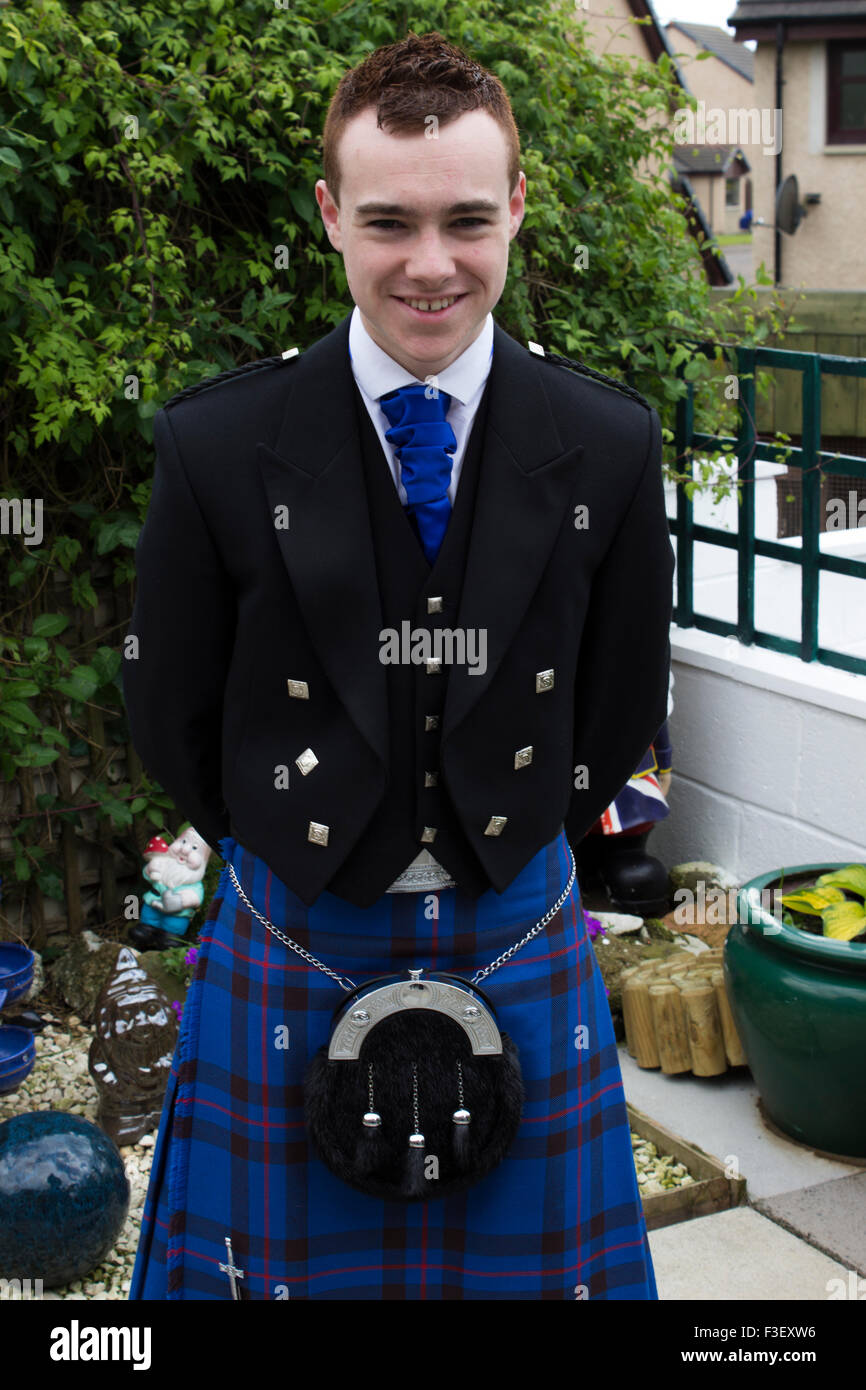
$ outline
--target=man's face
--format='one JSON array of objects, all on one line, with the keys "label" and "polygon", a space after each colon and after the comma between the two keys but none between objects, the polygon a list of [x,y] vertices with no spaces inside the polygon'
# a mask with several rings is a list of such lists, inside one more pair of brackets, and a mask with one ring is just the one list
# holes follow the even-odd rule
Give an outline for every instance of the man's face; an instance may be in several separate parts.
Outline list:
[{"label": "man's face", "polygon": [[[525,200],[525,177],[522,171],[513,191],[508,188],[506,135],[486,111],[471,111],[439,127],[437,138],[428,138],[424,131],[408,135],[387,133],[376,126],[375,108],[371,106],[347,124],[338,146],[341,175],[339,208],[334,202],[323,179],[314,188],[331,245],[342,253],[349,287],[369,335],[387,353],[419,379],[440,373],[476,339],[486,316],[500,298],[506,278],[509,244],[521,225]],[[454,303],[434,311],[413,304],[454,298]]]}]

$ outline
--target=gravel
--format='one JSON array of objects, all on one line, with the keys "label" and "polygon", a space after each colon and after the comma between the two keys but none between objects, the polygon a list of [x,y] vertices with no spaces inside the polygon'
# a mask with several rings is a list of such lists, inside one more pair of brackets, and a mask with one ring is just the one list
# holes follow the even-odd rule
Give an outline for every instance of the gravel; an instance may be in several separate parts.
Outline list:
[{"label": "gravel", "polygon": [[693,1184],[696,1180],[688,1172],[687,1168],[670,1155],[659,1155],[657,1146],[631,1131],[632,1149],[640,1192],[644,1195],[652,1195]]},{"label": "gravel", "polygon": [[[29,1077],[15,1092],[0,1097],[0,1123],[18,1114],[45,1110],[66,1111],[97,1122],[98,1096],[87,1066],[92,1030],[73,1014],[61,1022],[55,1015],[39,1010],[47,1026],[36,1036],[36,1063]],[[102,1263],[69,1285],[44,1291],[41,1298],[48,1300],[127,1300],[140,1232],[140,1224],[156,1137],[155,1132],[144,1136],[136,1146],[125,1146],[119,1149],[130,1185],[130,1208],[117,1243]],[[22,1295],[9,1288],[4,1296],[11,1300],[20,1299]]]}]

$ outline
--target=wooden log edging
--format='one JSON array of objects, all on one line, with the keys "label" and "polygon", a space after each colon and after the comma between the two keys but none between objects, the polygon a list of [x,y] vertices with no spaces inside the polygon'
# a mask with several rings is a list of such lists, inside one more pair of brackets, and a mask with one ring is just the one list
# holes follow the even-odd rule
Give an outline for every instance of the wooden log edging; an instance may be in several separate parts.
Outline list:
[{"label": "wooden log edging", "polygon": [[733,1018],[726,991],[722,967],[723,949],[718,947],[696,955],[683,951],[660,961],[651,961],[624,971],[621,978],[623,1019],[627,1049],[641,1068],[659,1068],[667,1075],[690,1071],[697,1076],[715,1076],[727,1071],[728,1067],[748,1064]]}]

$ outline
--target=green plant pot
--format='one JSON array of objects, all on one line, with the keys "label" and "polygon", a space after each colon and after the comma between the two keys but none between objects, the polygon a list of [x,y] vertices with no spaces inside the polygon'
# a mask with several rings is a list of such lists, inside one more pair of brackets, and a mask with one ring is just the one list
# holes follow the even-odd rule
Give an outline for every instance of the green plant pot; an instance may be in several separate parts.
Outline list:
[{"label": "green plant pot", "polygon": [[761,891],[777,889],[784,873],[783,892],[793,891],[819,874],[844,867],[849,862],[795,866],[753,878],[738,891],[737,923],[730,928],[724,948],[724,973],[732,1011],[748,1061],[769,1118],[786,1134],[817,1149],[847,1157],[866,1157],[866,1102],[864,1098],[864,1064],[866,1060],[866,944],[820,937],[783,924],[761,901]]}]

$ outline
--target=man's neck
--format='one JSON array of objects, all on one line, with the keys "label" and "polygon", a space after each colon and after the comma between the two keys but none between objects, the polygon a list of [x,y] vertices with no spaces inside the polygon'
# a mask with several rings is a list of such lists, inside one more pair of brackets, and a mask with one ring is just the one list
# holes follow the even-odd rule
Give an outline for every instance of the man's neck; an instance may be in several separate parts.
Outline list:
[{"label": "man's neck", "polygon": [[424,381],[430,376],[438,376],[462,356],[477,339],[483,331],[487,316],[482,319],[469,340],[460,343],[451,355],[438,360],[423,362],[403,356],[398,356],[385,344],[380,341],[375,326],[370,323],[359,308],[361,322],[372,341],[395,362],[420,381]]}]

